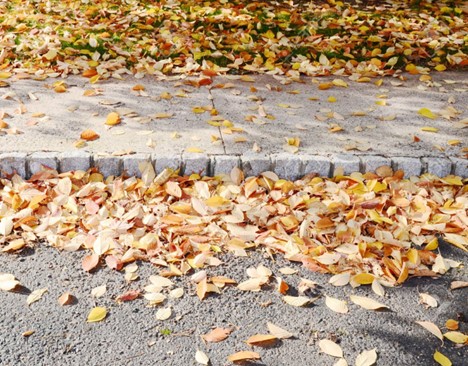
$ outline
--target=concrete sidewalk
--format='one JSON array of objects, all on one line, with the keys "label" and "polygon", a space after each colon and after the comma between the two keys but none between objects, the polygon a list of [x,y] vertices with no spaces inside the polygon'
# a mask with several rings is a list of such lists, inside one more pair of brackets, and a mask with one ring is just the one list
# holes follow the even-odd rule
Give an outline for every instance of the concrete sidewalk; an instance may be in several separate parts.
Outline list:
[{"label": "concrete sidewalk", "polygon": [[[15,170],[23,176],[29,176],[40,169],[42,164],[63,171],[98,166],[105,175],[137,174],[139,162],[152,159],[158,172],[165,167],[180,168],[182,174],[199,173],[213,175],[229,172],[234,166],[240,166],[248,176],[271,170],[290,180],[311,172],[330,176],[337,167],[343,167],[345,172],[372,171],[380,165],[388,165],[405,170],[407,176],[428,172],[441,176],[452,174],[468,177],[467,149],[468,145],[468,80],[466,72],[432,74],[432,80],[420,81],[418,76],[407,75],[404,81],[397,78],[385,78],[379,87],[374,79],[367,82],[354,82],[345,77],[304,78],[302,83],[266,76],[215,76],[210,85],[197,87],[199,77],[176,80],[157,80],[153,78],[100,81],[92,85],[86,78],[49,79],[45,81],[23,80],[8,80],[9,86],[0,89],[0,119],[4,127],[0,130],[0,170],[9,173]],[[122,123],[111,127],[104,123],[109,112],[118,112]],[[93,141],[80,141],[81,131],[93,129],[100,137]],[[437,115],[429,119],[417,112],[425,107]],[[66,91],[60,94],[54,90],[54,83],[63,83]]]}]

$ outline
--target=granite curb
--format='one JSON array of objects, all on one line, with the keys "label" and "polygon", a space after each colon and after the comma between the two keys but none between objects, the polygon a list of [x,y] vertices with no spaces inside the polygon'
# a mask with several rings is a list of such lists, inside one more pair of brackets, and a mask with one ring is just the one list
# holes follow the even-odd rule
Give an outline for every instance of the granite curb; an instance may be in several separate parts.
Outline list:
[{"label": "granite curb", "polygon": [[20,152],[0,153],[0,176],[15,172],[24,178],[28,178],[44,167],[55,169],[61,172],[76,170],[86,170],[92,167],[96,167],[106,176],[112,175],[116,176],[125,172],[131,176],[140,174],[138,167],[140,163],[150,161],[158,172],[167,167],[174,169],[179,169],[180,173],[186,175],[197,173],[210,176],[214,175],[227,174],[236,166],[242,169],[247,177],[258,175],[265,171],[274,171],[279,177],[291,180],[297,179],[307,174],[316,173],[322,176],[332,176],[335,169],[341,167],[346,175],[358,171],[362,172],[373,171],[378,167],[384,165],[390,165],[395,169],[403,169],[406,177],[417,176],[426,172],[442,177],[453,174],[464,178],[468,177],[468,159],[454,158],[441,158],[425,157],[421,158],[407,157],[388,157],[373,155],[351,155],[341,154],[325,156],[281,153],[268,155],[255,153],[248,153],[241,155],[211,155],[191,153],[169,155],[157,154],[137,154],[121,156],[116,156],[100,154],[92,154],[82,151],[70,152],[38,152],[30,153]]}]

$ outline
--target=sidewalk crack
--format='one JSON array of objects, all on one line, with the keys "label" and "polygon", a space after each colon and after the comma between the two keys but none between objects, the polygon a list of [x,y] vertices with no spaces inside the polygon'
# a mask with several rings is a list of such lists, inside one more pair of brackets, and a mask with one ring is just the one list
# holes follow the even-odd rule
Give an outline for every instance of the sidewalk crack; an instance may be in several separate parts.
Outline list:
[{"label": "sidewalk crack", "polygon": [[[219,136],[220,136],[223,149],[224,155],[226,155],[227,154],[225,142],[223,136],[221,129],[221,126],[216,127],[218,128]],[[207,87],[208,93],[209,91],[211,103],[213,108],[217,110],[214,101],[214,97],[212,93],[211,92],[211,88],[209,87]]]}]

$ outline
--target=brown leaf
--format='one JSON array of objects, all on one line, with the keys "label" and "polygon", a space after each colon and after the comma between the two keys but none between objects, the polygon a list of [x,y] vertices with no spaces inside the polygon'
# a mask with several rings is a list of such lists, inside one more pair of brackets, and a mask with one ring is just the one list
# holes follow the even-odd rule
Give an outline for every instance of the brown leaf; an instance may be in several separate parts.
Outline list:
[{"label": "brown leaf", "polygon": [[203,300],[205,297],[208,291],[207,292],[208,288],[207,280],[205,277],[202,281],[198,282],[196,289],[197,296],[198,296],[200,300]]},{"label": "brown leaf", "polygon": [[215,343],[220,342],[226,339],[232,331],[232,329],[230,328],[216,328],[214,329],[208,333],[201,336],[202,338],[203,339],[207,342]]},{"label": "brown leaf", "polygon": [[118,302],[127,302],[132,301],[139,297],[140,295],[140,290],[130,290],[120,295],[116,298],[117,303]]}]

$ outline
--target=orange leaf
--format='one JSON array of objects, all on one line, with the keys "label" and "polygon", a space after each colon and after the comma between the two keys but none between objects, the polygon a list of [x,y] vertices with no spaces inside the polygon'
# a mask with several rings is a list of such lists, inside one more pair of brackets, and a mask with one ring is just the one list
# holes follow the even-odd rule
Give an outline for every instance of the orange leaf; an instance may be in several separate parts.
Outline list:
[{"label": "orange leaf", "polygon": [[206,334],[201,336],[206,342],[210,342],[215,343],[220,342],[226,339],[232,331],[232,329],[228,328],[216,328]]},{"label": "orange leaf", "polygon": [[88,272],[92,270],[98,265],[99,261],[99,256],[96,254],[92,254],[84,257],[82,261],[82,268],[86,271]]},{"label": "orange leaf", "polygon": [[85,130],[81,133],[80,138],[87,141],[92,141],[97,139],[101,136],[94,131],[90,129],[86,129],[88,130]]},{"label": "orange leaf", "polygon": [[244,362],[250,360],[260,360],[261,358],[259,354],[255,352],[251,351],[242,351],[230,355],[227,359],[228,359],[228,361],[236,363],[237,362]]},{"label": "orange leaf", "polygon": [[87,69],[89,70],[85,70],[82,75],[84,77],[90,78],[96,75],[97,75],[97,71],[94,69]]},{"label": "orange leaf", "polygon": [[113,126],[119,124],[121,121],[121,119],[118,113],[114,112],[112,112],[108,114],[105,124],[108,125]]},{"label": "orange leaf", "polygon": [[261,346],[269,345],[277,341],[277,337],[271,334],[259,334],[252,336],[246,340],[246,343],[250,345]]}]

